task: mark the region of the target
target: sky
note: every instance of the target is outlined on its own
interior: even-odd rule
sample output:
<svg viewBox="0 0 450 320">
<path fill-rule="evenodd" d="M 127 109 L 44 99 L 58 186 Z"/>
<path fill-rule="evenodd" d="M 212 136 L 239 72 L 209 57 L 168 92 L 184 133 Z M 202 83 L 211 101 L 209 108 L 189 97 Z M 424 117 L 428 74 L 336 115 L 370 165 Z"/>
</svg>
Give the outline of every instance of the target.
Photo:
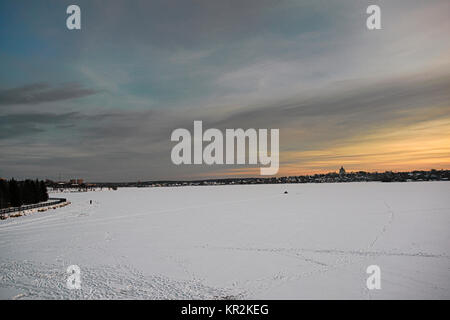
<svg viewBox="0 0 450 320">
<path fill-rule="evenodd" d="M 259 165 L 174 165 L 170 157 L 174 142 L 170 141 L 171 132 L 179 127 L 193 131 L 193 120 L 203 120 L 203 128 L 276 128 L 280 130 L 280 176 L 318 173 L 336 171 L 343 165 L 347 171 L 371 171 L 429 169 L 450 169 L 450 2 L 446 0 L 344 0 L 340 1 L 260 0 L 68 1 L 0 1 L 0 177 L 65 179 L 80 178 L 93 182 L 116 181 L 195 179 L 259 175 Z M 76 3 L 81 9 L 81 30 L 67 30 L 66 7 Z M 368 30 L 366 7 L 375 3 L 381 7 L 381 30 Z"/>
</svg>

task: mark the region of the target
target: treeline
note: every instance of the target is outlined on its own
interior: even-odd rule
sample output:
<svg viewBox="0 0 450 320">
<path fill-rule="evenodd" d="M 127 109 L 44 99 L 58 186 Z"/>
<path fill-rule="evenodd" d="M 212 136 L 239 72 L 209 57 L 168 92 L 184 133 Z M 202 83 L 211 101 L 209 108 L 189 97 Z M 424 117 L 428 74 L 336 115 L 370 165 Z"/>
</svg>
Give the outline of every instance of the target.
<svg viewBox="0 0 450 320">
<path fill-rule="evenodd" d="M 13 179 L 9 180 L 0 180 L 0 208 L 17 207 L 22 205 L 33 204 L 45 201 L 47 201 L 49 197 L 48 196 L 47 188 L 44 181 L 32 180 L 17 181 Z"/>
</svg>

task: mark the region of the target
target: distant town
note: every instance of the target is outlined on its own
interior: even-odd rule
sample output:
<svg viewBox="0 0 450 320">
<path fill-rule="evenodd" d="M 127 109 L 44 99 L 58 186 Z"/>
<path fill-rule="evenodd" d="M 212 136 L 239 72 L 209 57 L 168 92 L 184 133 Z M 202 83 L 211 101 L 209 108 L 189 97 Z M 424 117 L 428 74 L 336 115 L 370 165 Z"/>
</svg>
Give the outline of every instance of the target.
<svg viewBox="0 0 450 320">
<path fill-rule="evenodd" d="M 333 183 L 356 182 L 369 182 L 373 181 L 384 182 L 399 182 L 422 181 L 450 181 L 450 170 L 439 170 L 400 172 L 387 171 L 382 173 L 378 172 L 367 172 L 363 171 L 351 172 L 347 172 L 342 166 L 338 172 L 331 172 L 324 174 L 304 175 L 296 176 L 263 178 L 261 177 L 209 179 L 186 181 L 181 180 L 159 181 L 114 182 L 106 182 L 88 183 L 81 179 L 72 179 L 68 181 L 58 181 L 46 180 L 46 186 L 54 190 L 57 189 L 75 189 L 84 190 L 98 188 L 105 188 L 116 189 L 120 187 L 164 187 L 187 186 L 221 185 L 250 184 L 272 184 L 295 183 Z"/>
</svg>

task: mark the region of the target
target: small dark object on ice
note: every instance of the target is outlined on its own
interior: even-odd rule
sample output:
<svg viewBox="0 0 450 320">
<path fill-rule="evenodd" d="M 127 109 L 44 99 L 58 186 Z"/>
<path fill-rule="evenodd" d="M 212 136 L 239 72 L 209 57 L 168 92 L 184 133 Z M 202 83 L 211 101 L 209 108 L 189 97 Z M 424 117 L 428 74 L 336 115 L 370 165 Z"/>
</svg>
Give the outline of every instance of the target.
<svg viewBox="0 0 450 320">
<path fill-rule="evenodd" d="M 288 194 L 288 191 L 284 191 L 284 194 Z"/>
<path fill-rule="evenodd" d="M 92 200 L 90 200 L 90 204 L 92 204 Z"/>
</svg>

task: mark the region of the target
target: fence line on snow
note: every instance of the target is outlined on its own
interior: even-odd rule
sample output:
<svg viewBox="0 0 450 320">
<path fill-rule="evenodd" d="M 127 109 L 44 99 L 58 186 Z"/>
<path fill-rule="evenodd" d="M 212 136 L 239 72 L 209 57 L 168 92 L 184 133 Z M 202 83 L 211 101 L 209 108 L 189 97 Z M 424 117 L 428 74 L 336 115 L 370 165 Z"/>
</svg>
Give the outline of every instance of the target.
<svg viewBox="0 0 450 320">
<path fill-rule="evenodd" d="M 62 203 L 67 201 L 67 199 L 65 198 L 49 198 L 49 201 L 48 201 L 44 203 L 40 203 L 27 205 L 23 205 L 18 207 L 12 207 L 1 209 L 0 210 L 0 215 L 13 212 L 18 212 L 31 209 L 43 207 L 50 206 Z M 50 200 L 54 200 L 55 201 L 50 201 Z"/>
</svg>

